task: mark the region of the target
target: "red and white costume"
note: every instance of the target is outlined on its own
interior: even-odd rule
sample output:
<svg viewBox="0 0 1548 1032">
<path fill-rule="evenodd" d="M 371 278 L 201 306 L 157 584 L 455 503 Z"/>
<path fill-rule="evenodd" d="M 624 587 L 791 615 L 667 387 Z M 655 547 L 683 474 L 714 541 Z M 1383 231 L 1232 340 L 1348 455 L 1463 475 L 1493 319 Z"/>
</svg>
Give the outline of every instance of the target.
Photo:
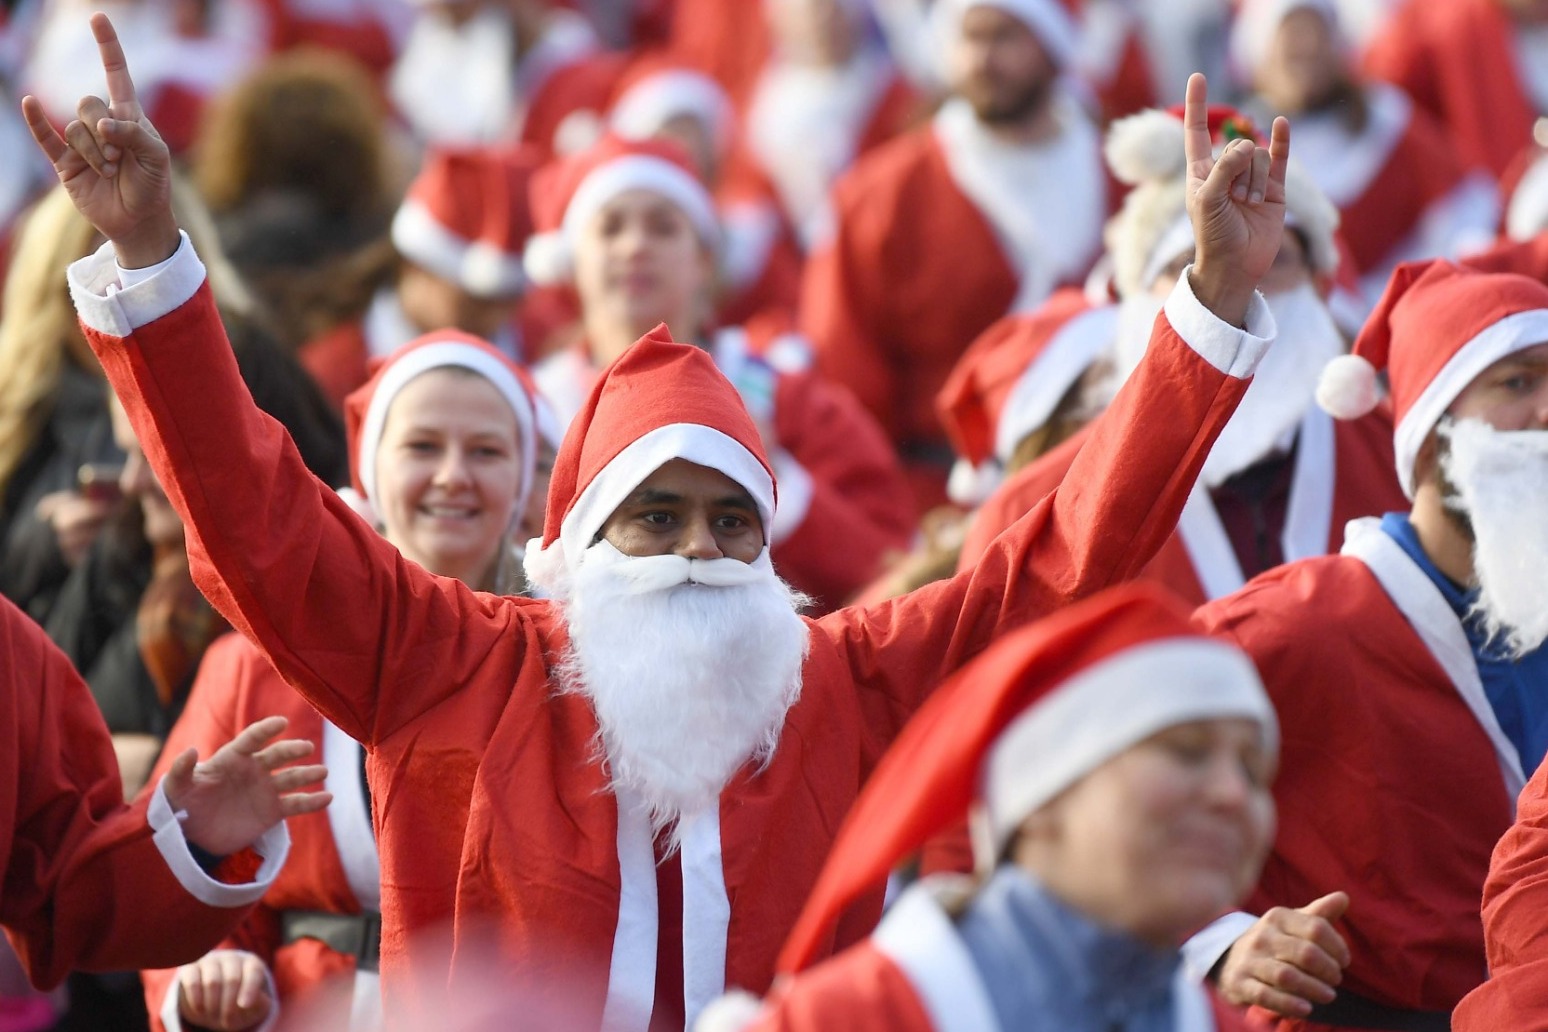
<svg viewBox="0 0 1548 1032">
<path fill-rule="evenodd" d="M 253 844 L 261 859 L 251 880 L 226 884 L 209 877 L 196 863 L 160 784 L 126 808 L 113 747 L 101 716 L 84 682 L 40 628 L 10 603 L 0 599 L 0 649 L 6 657 L 4 690 L 0 692 L 0 861 L 5 890 L 0 896 L 0 920 L 34 984 L 52 988 L 73 969 L 118 970 L 190 960 L 227 933 L 274 881 L 290 846 L 283 822 Z"/>
<path fill-rule="evenodd" d="M 1061 489 L 997 542 L 974 571 L 882 605 L 809 620 L 801 696 L 787 712 L 778 750 L 765 767 L 744 766 L 723 789 L 719 803 L 679 825 L 682 910 L 657 908 L 658 866 L 645 816 L 613 795 L 605 768 L 592 759 L 599 724 L 585 695 L 554 692 L 554 666 L 568 649 L 564 613 L 554 602 L 483 595 L 410 564 L 306 471 L 283 432 L 247 402 L 199 263 L 186 240 L 173 258 L 152 270 L 121 274 L 108 248 L 72 268 L 72 288 L 85 328 L 169 496 L 187 522 L 195 581 L 323 715 L 367 747 L 383 873 L 383 979 L 389 1020 L 408 1020 L 472 963 L 485 936 L 510 984 L 533 1002 L 579 1007 L 581 1026 L 646 1027 L 661 965 L 682 965 L 682 1000 L 690 1018 L 727 985 L 768 988 L 776 952 L 821 864 L 834 830 L 884 748 L 937 682 L 1006 631 L 1133 574 L 1165 536 L 1213 436 L 1229 417 L 1268 342 L 1217 321 L 1183 288 L 1174 295 L 1147 355 Z M 572 427 L 555 465 L 544 548 L 528 551 L 528 571 L 587 549 L 591 535 L 569 513 L 600 505 L 586 490 L 606 472 L 612 490 L 628 474 L 609 464 L 626 448 L 667 439 L 674 427 L 710 426 L 765 484 L 739 480 L 772 508 L 773 486 L 752 422 L 702 352 L 645 338 L 615 364 L 590 401 L 587 428 Z M 413 936 L 451 916 L 460 953 L 433 961 Z M 880 912 L 879 886 L 830 941 L 844 946 L 869 931 Z M 1247 325 L 1265 329 L 1268 313 L 1255 302 Z"/>
<path fill-rule="evenodd" d="M 1370 76 L 1401 86 L 1418 107 L 1433 115 L 1465 164 L 1484 168 L 1497 178 L 1503 176 L 1530 136 L 1538 114 L 1548 110 L 1548 91 L 1534 81 L 1540 76 L 1546 47 L 1539 32 L 1526 33 L 1512 22 L 1505 5 L 1497 0 L 1450 0 L 1446 3 L 1406 0 L 1390 17 L 1372 40 L 1363 62 Z"/>
</svg>

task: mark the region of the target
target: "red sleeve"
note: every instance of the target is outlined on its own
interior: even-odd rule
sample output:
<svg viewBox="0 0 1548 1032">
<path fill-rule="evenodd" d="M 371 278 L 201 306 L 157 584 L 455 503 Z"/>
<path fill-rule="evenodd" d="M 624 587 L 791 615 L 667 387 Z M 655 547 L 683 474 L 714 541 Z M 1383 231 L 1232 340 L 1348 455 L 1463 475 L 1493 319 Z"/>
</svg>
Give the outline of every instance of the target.
<svg viewBox="0 0 1548 1032">
<path fill-rule="evenodd" d="M 0 601 L 0 640 L 6 658 L 0 695 L 0 764 L 6 764 L 7 784 L 0 788 L 0 857 L 4 879 L 0 886 L 0 919 L 35 984 L 52 987 L 73 968 L 107 970 L 176 964 L 198 956 L 216 942 L 244 912 L 199 904 L 177 881 L 152 839 L 144 801 L 126 808 L 110 738 L 86 686 L 63 656 L 33 623 L 7 602 Z"/>
<path fill-rule="evenodd" d="M 873 607 L 841 610 L 815 624 L 846 655 L 851 675 L 860 688 L 877 755 L 937 683 L 1005 632 L 1136 575 L 1170 536 L 1205 457 L 1248 386 L 1248 380 L 1222 373 L 1188 346 L 1165 318 L 1161 318 L 1145 356 L 1079 452 L 1062 483 L 993 543 L 973 569 Z"/>
<path fill-rule="evenodd" d="M 515 664 L 532 641 L 523 610 L 534 603 L 475 593 L 456 579 L 435 577 L 403 557 L 308 470 L 282 426 L 255 407 L 242 381 L 206 282 L 176 310 L 120 338 L 86 326 L 87 334 L 167 494 L 188 527 L 188 546 L 194 581 L 234 627 L 255 643 L 280 673 L 341 729 L 370 747 L 456 692 L 497 647 Z"/>
<path fill-rule="evenodd" d="M 913 500 L 891 447 L 877 425 L 848 392 L 811 375 L 781 376 L 776 399 L 776 429 L 781 445 L 804 470 L 810 482 L 805 514 L 793 531 L 775 546 L 773 557 L 782 575 L 830 609 L 841 604 L 877 576 L 888 553 L 906 548 L 913 530 Z"/>
</svg>

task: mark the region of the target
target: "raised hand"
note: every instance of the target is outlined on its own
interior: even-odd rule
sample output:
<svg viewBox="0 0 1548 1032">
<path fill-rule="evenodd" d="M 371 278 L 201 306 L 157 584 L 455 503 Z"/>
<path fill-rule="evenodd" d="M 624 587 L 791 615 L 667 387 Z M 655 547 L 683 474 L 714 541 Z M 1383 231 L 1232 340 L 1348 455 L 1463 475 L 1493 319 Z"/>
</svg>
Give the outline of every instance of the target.
<svg viewBox="0 0 1548 1032">
<path fill-rule="evenodd" d="M 1207 84 L 1203 75 L 1195 72 L 1187 83 L 1184 121 L 1187 170 L 1186 199 L 1197 245 L 1191 280 L 1197 298 L 1224 321 L 1242 326 L 1254 289 L 1273 263 L 1282 238 L 1286 206 L 1285 180 L 1290 148 L 1290 125 L 1282 116 L 1274 120 L 1268 149 L 1247 138 L 1230 141 L 1217 159 L 1214 155 L 1208 124 Z"/>
<path fill-rule="evenodd" d="M 121 44 L 107 15 L 98 13 L 90 19 L 107 81 L 108 101 L 90 95 L 80 100 L 76 120 L 70 122 L 61 138 L 34 96 L 22 100 L 22 111 L 32 135 L 51 163 L 79 211 L 114 245 L 121 266 L 131 269 L 157 264 L 175 252 L 179 239 L 170 204 L 171 163 L 168 149 L 141 109 Z"/>
<path fill-rule="evenodd" d="M 1305 1018 L 1317 1004 L 1332 1003 L 1344 969 L 1351 962 L 1348 946 L 1332 925 L 1349 906 L 1349 896 L 1337 891 L 1298 909 L 1272 908 L 1233 944 L 1221 965 L 1217 981 L 1219 992 L 1228 1002 L 1241 1006 L 1259 1006 L 1287 1018 Z"/>
<path fill-rule="evenodd" d="M 332 800 L 326 791 L 304 792 L 304 788 L 320 783 L 326 776 L 326 766 L 314 765 L 280 768 L 313 752 L 312 742 L 289 740 L 267 744 L 287 727 L 286 718 L 274 716 L 253 723 L 203 763 L 198 763 L 196 750 L 190 748 L 174 761 L 165 779 L 166 797 L 174 810 L 188 813 L 182 828 L 187 839 L 217 857 L 232 854 L 250 845 L 272 826 L 288 817 L 319 811 Z"/>
<path fill-rule="evenodd" d="M 238 1032 L 256 1027 L 268 1017 L 274 1002 L 269 994 L 265 963 L 257 956 L 244 950 L 215 950 L 178 971 L 179 1014 L 184 1024 L 220 1032 Z"/>
</svg>

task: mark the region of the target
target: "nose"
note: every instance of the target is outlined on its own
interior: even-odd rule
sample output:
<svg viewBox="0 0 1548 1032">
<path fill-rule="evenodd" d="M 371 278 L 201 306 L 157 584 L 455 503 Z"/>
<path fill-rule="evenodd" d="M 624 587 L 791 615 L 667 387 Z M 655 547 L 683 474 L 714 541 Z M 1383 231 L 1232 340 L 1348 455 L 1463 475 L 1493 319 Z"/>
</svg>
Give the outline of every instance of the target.
<svg viewBox="0 0 1548 1032">
<path fill-rule="evenodd" d="M 1534 418 L 1537 429 L 1548 429 L 1548 380 L 1539 388 L 1534 399 Z"/>
<path fill-rule="evenodd" d="M 436 469 L 434 480 L 435 485 L 444 488 L 465 486 L 470 481 L 467 458 L 462 448 L 451 447 L 446 449 Z"/>
<path fill-rule="evenodd" d="M 1246 808 L 1256 788 L 1244 765 L 1243 759 L 1233 751 L 1221 750 L 1207 767 L 1205 791 L 1213 804 L 1220 810 L 1239 811 Z"/>
<path fill-rule="evenodd" d="M 699 516 L 685 522 L 682 533 L 673 552 L 680 556 L 691 559 L 717 559 L 723 557 L 723 553 L 707 518 Z"/>
</svg>

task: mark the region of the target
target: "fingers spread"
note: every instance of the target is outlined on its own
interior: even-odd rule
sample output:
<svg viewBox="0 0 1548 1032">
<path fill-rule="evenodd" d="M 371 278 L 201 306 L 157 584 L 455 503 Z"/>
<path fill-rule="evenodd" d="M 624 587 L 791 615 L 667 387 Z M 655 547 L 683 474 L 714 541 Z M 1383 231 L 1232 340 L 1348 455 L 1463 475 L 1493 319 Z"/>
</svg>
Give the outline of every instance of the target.
<svg viewBox="0 0 1548 1032">
<path fill-rule="evenodd" d="M 228 746 L 243 755 L 253 756 L 269 741 L 285 729 L 289 722 L 283 716 L 271 716 L 254 722 L 237 735 Z"/>
<path fill-rule="evenodd" d="M 318 812 L 326 808 L 332 801 L 332 794 L 326 791 L 311 793 L 294 793 L 282 796 L 280 800 L 281 813 L 286 818 Z"/>
<path fill-rule="evenodd" d="M 57 167 L 61 159 L 70 153 L 68 146 L 47 116 L 41 103 L 34 96 L 28 95 L 22 99 L 22 114 L 34 139 L 51 163 Z"/>
<path fill-rule="evenodd" d="M 309 755 L 314 751 L 314 744 L 306 740 L 285 740 L 271 745 L 254 754 L 252 758 L 267 770 L 272 770 Z"/>
<path fill-rule="evenodd" d="M 327 775 L 327 767 L 322 765 L 311 765 L 299 767 L 292 767 L 279 771 L 272 775 L 271 782 L 276 791 L 283 793 L 297 790 L 306 786 L 319 783 L 325 780 Z"/>
</svg>

